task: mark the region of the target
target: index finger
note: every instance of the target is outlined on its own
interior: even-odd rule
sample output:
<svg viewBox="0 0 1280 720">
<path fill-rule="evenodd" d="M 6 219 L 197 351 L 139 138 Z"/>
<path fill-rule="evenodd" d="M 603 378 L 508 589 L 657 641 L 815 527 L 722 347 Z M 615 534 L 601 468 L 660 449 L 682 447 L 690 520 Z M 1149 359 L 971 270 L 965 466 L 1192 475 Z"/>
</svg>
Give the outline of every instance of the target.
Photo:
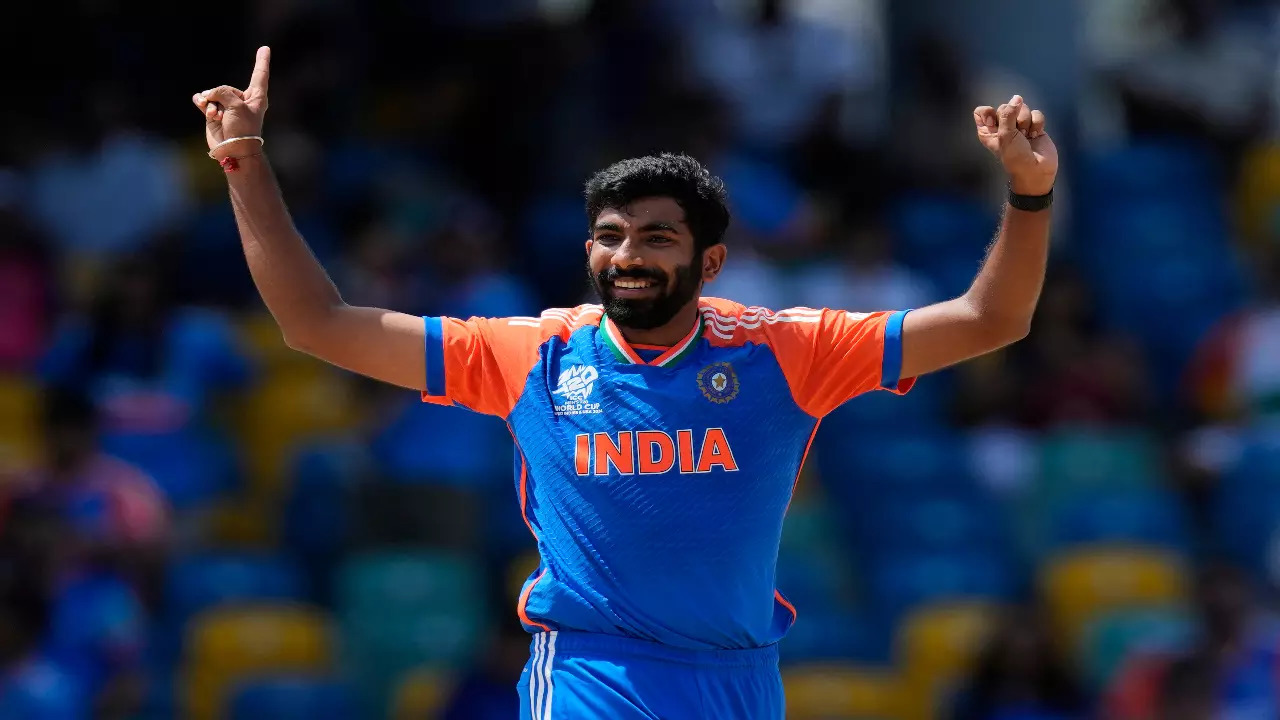
<svg viewBox="0 0 1280 720">
<path fill-rule="evenodd" d="M 256 90 L 263 94 L 267 93 L 269 77 L 270 47 L 264 46 L 258 49 L 256 56 L 255 64 L 249 84 L 248 88 Z"/>
<path fill-rule="evenodd" d="M 997 125 L 997 118 L 995 109 L 991 106 L 980 106 L 974 109 L 975 124 L 980 128 L 984 127 L 993 128 Z"/>
</svg>

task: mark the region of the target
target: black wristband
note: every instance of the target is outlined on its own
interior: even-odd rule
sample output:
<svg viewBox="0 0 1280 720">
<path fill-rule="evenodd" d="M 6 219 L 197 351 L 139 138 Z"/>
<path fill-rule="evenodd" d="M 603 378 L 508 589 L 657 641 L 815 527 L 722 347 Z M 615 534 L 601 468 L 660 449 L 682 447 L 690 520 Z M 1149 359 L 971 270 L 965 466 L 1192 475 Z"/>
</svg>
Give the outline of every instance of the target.
<svg viewBox="0 0 1280 720">
<path fill-rule="evenodd" d="M 1053 192 L 1052 187 L 1049 192 L 1043 195 L 1036 196 L 1016 194 L 1010 186 L 1008 193 L 1008 202 L 1011 207 L 1022 211 L 1035 212 L 1044 210 L 1050 207 L 1053 203 Z"/>
</svg>

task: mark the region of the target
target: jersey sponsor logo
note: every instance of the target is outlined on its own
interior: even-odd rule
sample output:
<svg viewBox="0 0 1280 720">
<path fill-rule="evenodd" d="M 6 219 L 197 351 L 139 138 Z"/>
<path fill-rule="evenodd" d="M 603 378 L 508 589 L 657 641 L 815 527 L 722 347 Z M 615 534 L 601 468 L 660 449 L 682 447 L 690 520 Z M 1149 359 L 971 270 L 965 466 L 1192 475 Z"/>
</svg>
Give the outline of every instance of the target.
<svg viewBox="0 0 1280 720">
<path fill-rule="evenodd" d="M 726 362 L 715 362 L 703 368 L 697 376 L 697 384 L 704 396 L 713 403 L 722 404 L 728 403 L 737 397 L 740 388 L 740 384 L 732 365 Z"/>
<path fill-rule="evenodd" d="M 600 403 L 589 402 L 595 384 L 599 377 L 597 369 L 589 365 L 573 365 L 560 374 L 553 395 L 563 398 L 564 402 L 553 406 L 557 416 L 595 414 L 601 413 Z"/>
<path fill-rule="evenodd" d="M 710 472 L 715 469 L 732 472 L 739 469 L 725 431 L 721 428 L 707 428 L 698 439 L 692 429 L 677 430 L 674 437 L 667 432 L 656 430 L 586 433 L 575 435 L 575 468 L 579 476 L 636 475 L 657 475 L 675 470 L 682 474 L 697 474 Z"/>
</svg>

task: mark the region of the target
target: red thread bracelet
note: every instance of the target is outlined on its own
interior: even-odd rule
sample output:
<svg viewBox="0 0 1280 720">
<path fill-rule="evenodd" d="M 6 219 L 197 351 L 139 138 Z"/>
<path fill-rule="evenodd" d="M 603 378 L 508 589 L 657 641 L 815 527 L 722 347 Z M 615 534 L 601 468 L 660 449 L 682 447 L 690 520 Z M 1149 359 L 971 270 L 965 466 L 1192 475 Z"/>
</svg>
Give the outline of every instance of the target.
<svg viewBox="0 0 1280 720">
<path fill-rule="evenodd" d="M 238 158 L 228 156 L 219 160 L 219 164 L 224 170 L 224 172 L 229 173 L 239 169 L 239 162 Z"/>
</svg>

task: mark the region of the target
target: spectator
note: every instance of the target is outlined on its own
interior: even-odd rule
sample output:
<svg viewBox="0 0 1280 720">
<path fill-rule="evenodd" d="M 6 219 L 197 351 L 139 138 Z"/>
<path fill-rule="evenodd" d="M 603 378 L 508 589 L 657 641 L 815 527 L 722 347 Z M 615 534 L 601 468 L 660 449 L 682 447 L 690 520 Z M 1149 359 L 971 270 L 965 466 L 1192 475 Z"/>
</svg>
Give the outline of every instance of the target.
<svg viewBox="0 0 1280 720">
<path fill-rule="evenodd" d="M 207 415 L 214 392 L 241 387 L 248 380 L 249 365 L 236 346 L 225 319 L 216 313 L 174 306 L 164 284 L 165 272 L 153 256 L 132 256 L 120 260 L 106 277 L 106 284 L 87 315 L 70 318 L 59 331 L 39 370 L 45 382 L 51 386 L 84 387 L 93 399 L 101 416 L 104 451 L 133 463 L 155 479 L 175 508 L 182 510 L 225 489 L 231 480 L 231 458 L 210 429 Z"/>
<path fill-rule="evenodd" d="M 1197 579 L 1195 601 L 1200 620 L 1200 641 L 1185 653 L 1158 652 L 1139 655 L 1129 660 L 1106 696 L 1106 716 L 1120 720 L 1152 717 L 1161 704 L 1162 688 L 1173 693 L 1180 673 L 1190 673 L 1210 684 L 1210 699 L 1214 717 L 1269 718 L 1280 716 L 1280 633 L 1263 617 L 1259 599 L 1248 576 L 1237 568 L 1223 564 L 1211 564 L 1205 568 Z"/>
<path fill-rule="evenodd" d="M 0 329 L 0 371 L 25 371 L 37 358 L 46 342 L 52 319 L 54 292 L 52 272 L 53 264 L 43 238 L 15 211 L 0 204 Z"/>
<path fill-rule="evenodd" d="M 87 720 L 90 716 L 83 691 L 76 679 L 40 648 L 49 624 L 50 608 L 43 563 L 30 559 L 24 560 L 11 555 L 0 561 L 0 720 Z"/>
<path fill-rule="evenodd" d="M 1035 322 L 1035 331 L 1029 339 L 1030 360 L 1033 368 L 1024 397 L 1024 420 L 1032 427 L 1039 429 L 1065 425 L 1116 425 L 1137 423 L 1146 419 L 1150 399 L 1137 347 L 1125 337 L 1107 334 L 1098 319 L 1088 285 L 1083 278 L 1070 269 L 1059 268 L 1047 281 Z"/>
<path fill-rule="evenodd" d="M 1259 287 L 1262 293 L 1251 306 L 1223 320 L 1202 342 L 1188 376 L 1194 406 L 1205 419 L 1227 421 L 1280 414 L 1280 364 L 1275 361 L 1280 355 L 1280 248 L 1263 259 Z"/>
<path fill-rule="evenodd" d="M 1052 644 L 1046 622 L 1036 609 L 1020 608 L 1011 611 L 1002 618 L 993 637 L 981 654 L 967 685 L 961 691 L 951 713 L 955 720 L 1065 720 L 1085 717 L 1086 706 L 1077 681 Z"/>
<path fill-rule="evenodd" d="M 82 393 L 72 390 L 49 391 L 44 416 L 47 459 L 42 469 L 28 476 L 14 494 L 14 512 L 38 510 L 59 518 L 68 531 L 64 538 L 77 564 L 112 566 L 137 581 L 140 590 L 152 588 L 159 576 L 170 531 L 168 505 L 154 482 L 133 465 L 102 453 L 99 441 L 97 412 L 90 399 Z"/>
</svg>

